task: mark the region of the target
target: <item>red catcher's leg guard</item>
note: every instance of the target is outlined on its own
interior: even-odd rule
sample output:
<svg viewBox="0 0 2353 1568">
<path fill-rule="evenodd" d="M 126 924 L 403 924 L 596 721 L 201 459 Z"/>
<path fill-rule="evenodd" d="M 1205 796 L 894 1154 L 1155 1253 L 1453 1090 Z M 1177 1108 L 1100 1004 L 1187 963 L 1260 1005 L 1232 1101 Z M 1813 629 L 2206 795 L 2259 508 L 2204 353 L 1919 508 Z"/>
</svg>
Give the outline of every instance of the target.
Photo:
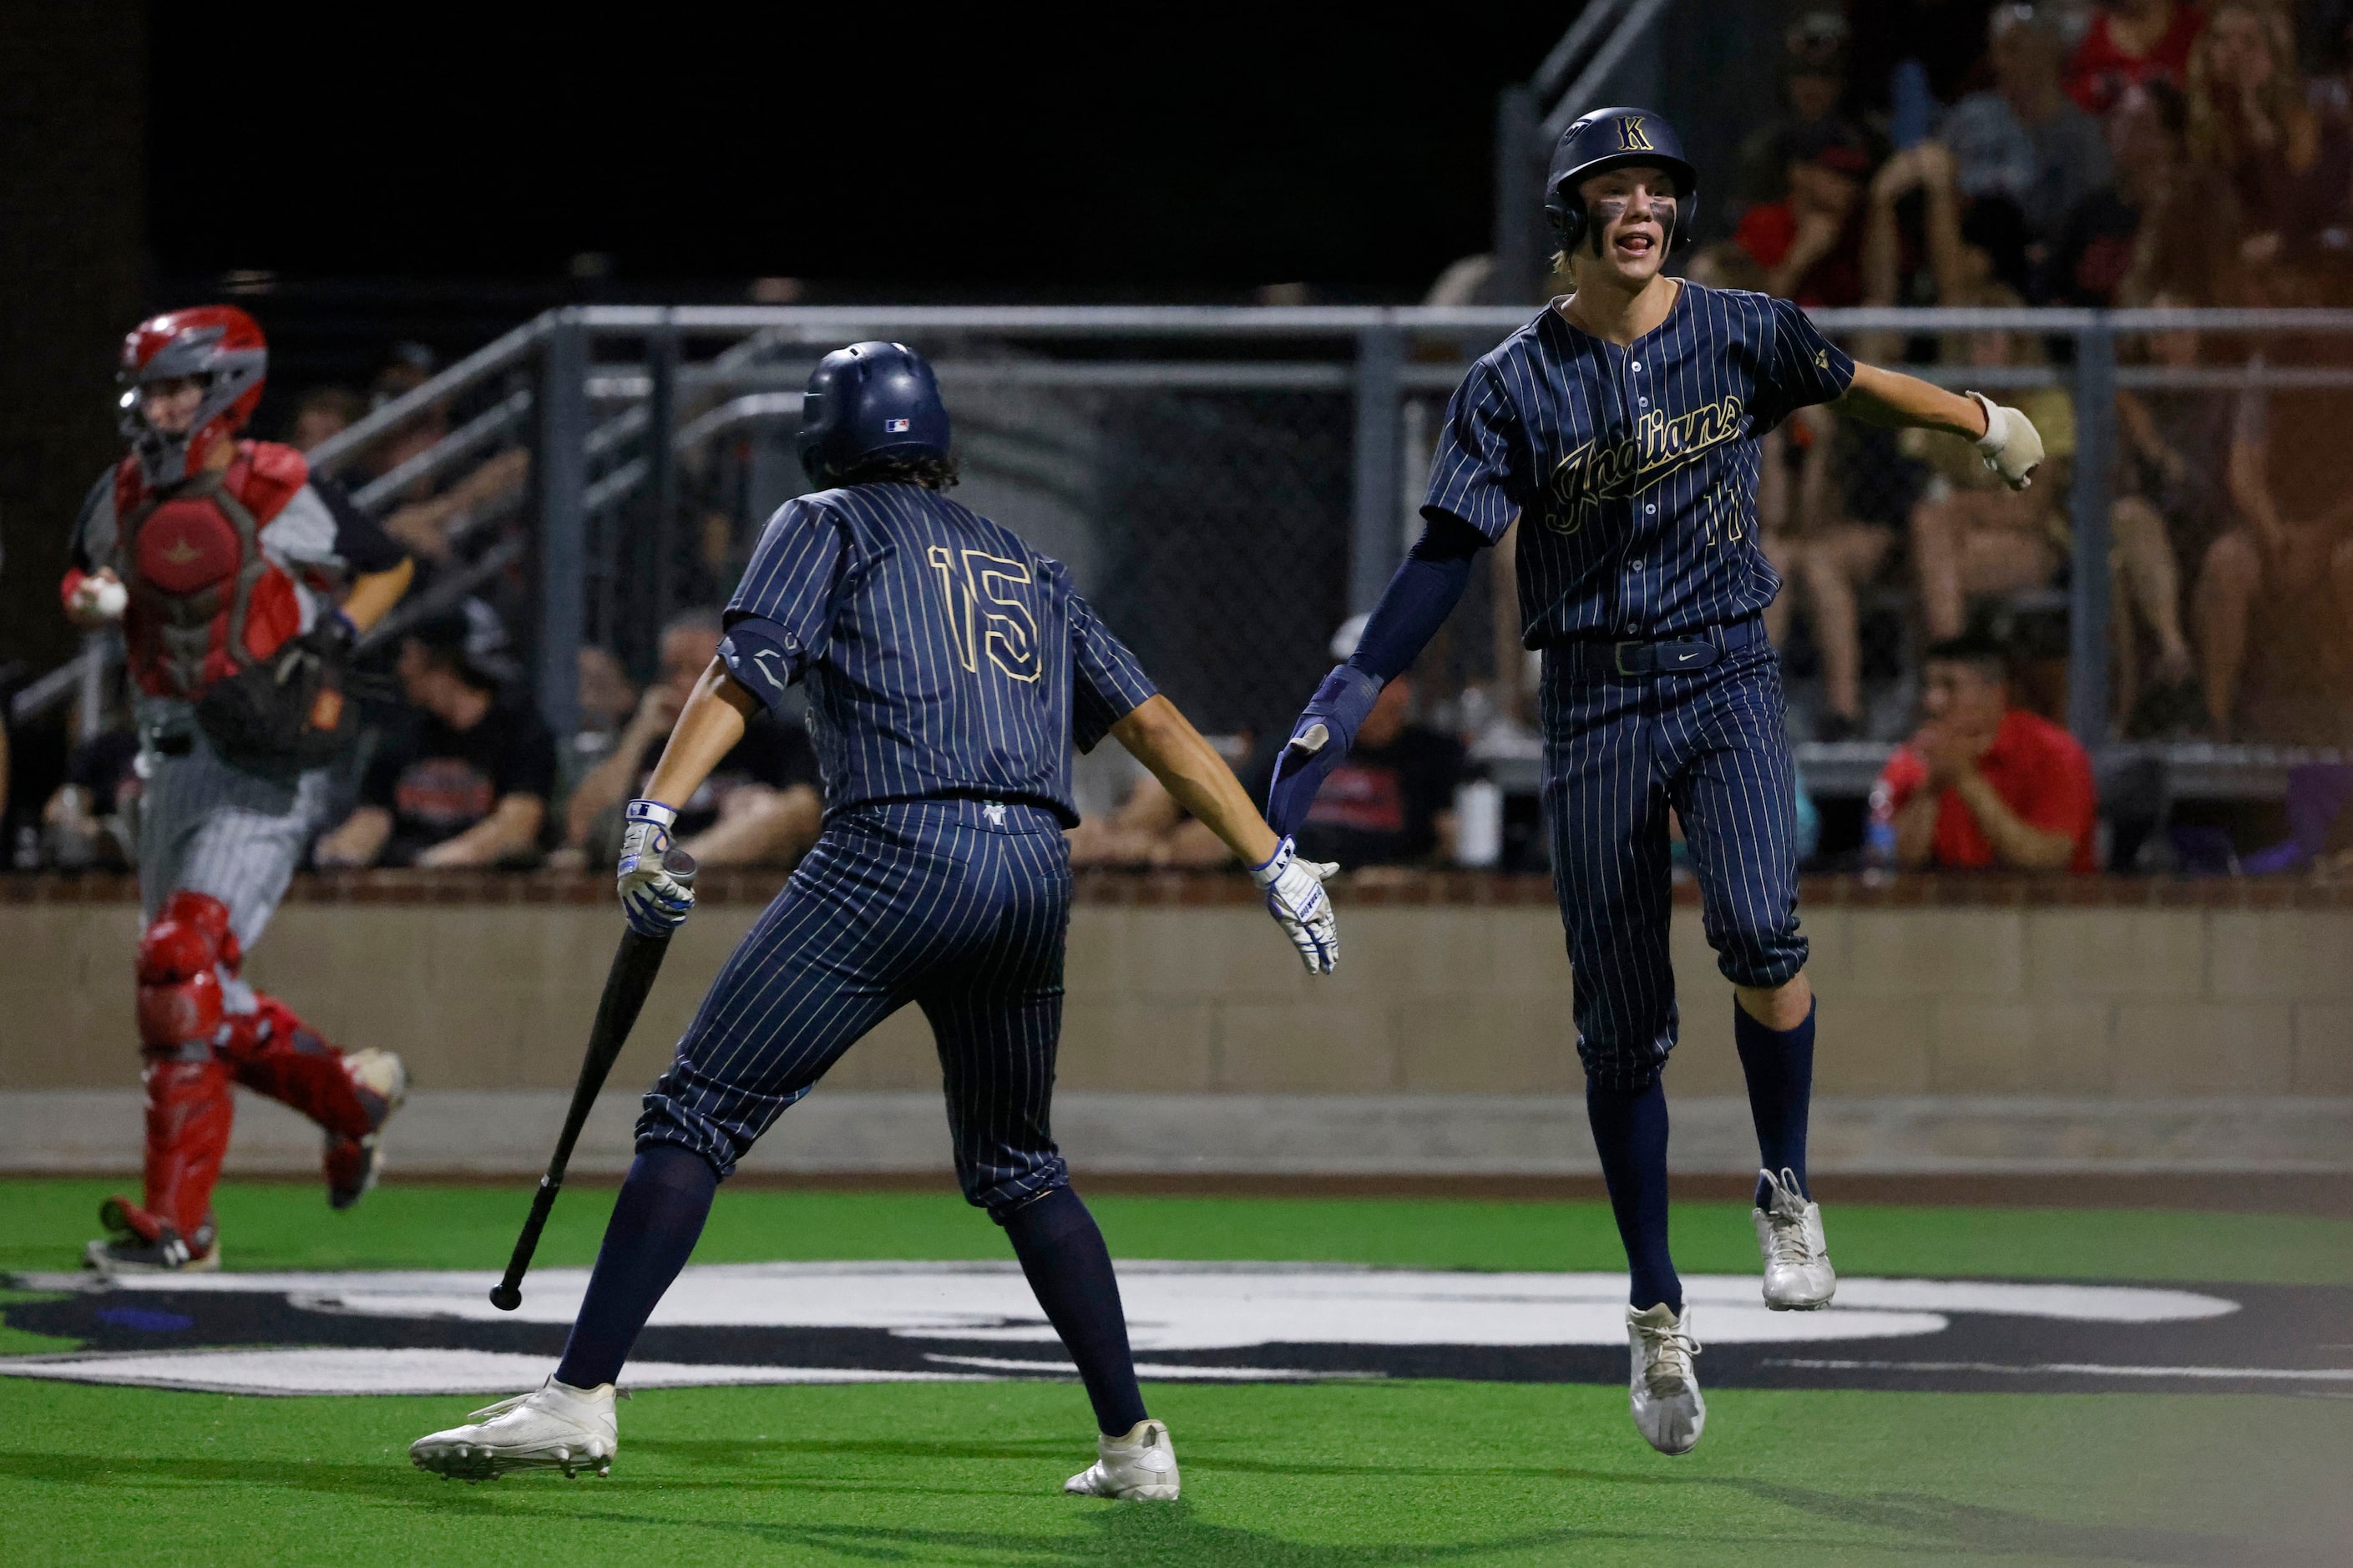
<svg viewBox="0 0 2353 1568">
<path fill-rule="evenodd" d="M 213 1058 L 195 1061 L 152 1059 L 144 1071 L 146 1096 L 143 1215 L 124 1216 L 132 1228 L 145 1234 L 141 1218 L 172 1226 L 183 1237 L 197 1237 L 209 1215 L 211 1196 L 229 1140 L 234 1112 L 228 1068 Z"/>
<path fill-rule="evenodd" d="M 362 1092 L 344 1066 L 343 1053 L 325 1042 L 278 998 L 258 992 L 255 1013 L 230 1016 L 228 1035 L 220 1048 L 238 1084 L 287 1104 L 310 1118 L 328 1132 L 355 1139 L 374 1131 L 385 1116 L 384 1102 Z"/>
<path fill-rule="evenodd" d="M 172 895 L 142 938 L 137 953 L 138 1023 L 142 1046 L 149 1054 L 195 1058 L 210 1045 L 222 1021 L 222 996 L 217 967 L 225 964 L 234 973 L 241 954 L 229 924 L 227 906 L 209 895 L 184 890 Z"/>
</svg>

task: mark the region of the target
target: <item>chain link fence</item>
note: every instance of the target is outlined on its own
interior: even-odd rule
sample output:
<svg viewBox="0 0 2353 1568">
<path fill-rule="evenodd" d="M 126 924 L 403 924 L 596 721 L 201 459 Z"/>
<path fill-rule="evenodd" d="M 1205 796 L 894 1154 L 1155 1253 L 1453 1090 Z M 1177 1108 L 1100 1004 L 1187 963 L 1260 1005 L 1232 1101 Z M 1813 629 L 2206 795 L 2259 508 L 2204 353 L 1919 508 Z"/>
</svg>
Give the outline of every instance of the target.
<svg viewBox="0 0 2353 1568">
<path fill-rule="evenodd" d="M 1169 692 L 1208 730 L 1261 734 L 1285 721 L 1327 664 L 1333 629 L 1374 599 L 1408 543 L 1443 402 L 1470 360 L 1521 322 L 1518 310 L 591 308 L 553 311 L 482 350 L 312 452 L 427 563 L 426 581 L 386 633 L 470 595 L 490 599 L 507 621 L 551 721 L 567 730 L 578 707 L 575 649 L 602 646 L 642 679 L 669 617 L 725 598 L 773 508 L 807 488 L 793 451 L 800 387 L 817 357 L 845 341 L 893 336 L 934 359 L 955 416 L 964 499 L 1058 555 Z M 2353 312 L 1988 310 L 1823 312 L 1823 325 L 1859 355 L 2026 407 L 2052 456 L 2025 496 L 2000 491 L 1959 438 L 1885 432 L 1809 410 L 1769 437 L 1759 537 L 1789 584 L 1772 619 L 1790 672 L 1791 729 L 1819 789 L 1856 795 L 1915 719 L 1921 649 L 1966 628 L 1993 632 L 2017 656 L 2019 695 L 2105 752 L 2156 744 L 2268 789 L 2293 758 L 2263 748 L 2343 746 L 2348 738 L 2353 545 L 2345 413 L 2353 412 Z M 1424 710 L 1503 754 L 1531 715 L 1507 561 L 1486 569 L 1419 669 Z M 26 695 L 55 702 L 79 688 L 63 671 Z"/>
</svg>

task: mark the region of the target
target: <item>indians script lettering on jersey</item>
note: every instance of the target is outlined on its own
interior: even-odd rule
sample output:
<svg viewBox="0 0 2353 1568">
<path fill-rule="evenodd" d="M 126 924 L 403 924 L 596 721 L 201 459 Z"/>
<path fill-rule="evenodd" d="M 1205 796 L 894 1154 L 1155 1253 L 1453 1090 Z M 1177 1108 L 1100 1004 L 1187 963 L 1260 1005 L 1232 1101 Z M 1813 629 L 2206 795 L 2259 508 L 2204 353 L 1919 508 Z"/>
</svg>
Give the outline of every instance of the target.
<svg viewBox="0 0 2353 1568">
<path fill-rule="evenodd" d="M 1788 301 L 1683 283 L 1662 324 L 1624 348 L 1583 332 L 1551 307 L 1474 364 L 1450 404 L 1423 510 L 1457 516 L 1493 541 L 1524 516 L 1516 559 L 1524 637 L 1529 647 L 1577 638 L 1662 638 L 1738 621 L 1769 605 L 1781 584 L 1757 543 L 1755 521 L 1761 437 L 1796 408 L 1837 399 L 1852 381 L 1853 363 Z"/>
<path fill-rule="evenodd" d="M 1073 743 L 1086 751 L 1155 689 L 1134 658 L 1074 590 L 1068 570 L 999 525 L 944 497 L 910 484 L 860 484 L 794 499 L 771 519 L 727 612 L 731 627 L 755 617 L 776 652 L 761 651 L 738 676 L 750 688 L 807 680 L 811 737 L 818 757 L 828 816 L 863 803 L 951 795 L 1039 805 L 1075 826 L 1069 772 Z"/>
</svg>

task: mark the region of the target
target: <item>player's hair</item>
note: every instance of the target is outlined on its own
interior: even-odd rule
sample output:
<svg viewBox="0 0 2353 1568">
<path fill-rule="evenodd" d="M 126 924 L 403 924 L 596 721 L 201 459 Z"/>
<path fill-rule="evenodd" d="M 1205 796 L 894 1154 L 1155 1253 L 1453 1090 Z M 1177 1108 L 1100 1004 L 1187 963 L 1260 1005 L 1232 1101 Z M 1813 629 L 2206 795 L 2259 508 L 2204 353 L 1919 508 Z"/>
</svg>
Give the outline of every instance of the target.
<svg viewBox="0 0 2353 1568">
<path fill-rule="evenodd" d="M 959 480 L 958 466 L 952 456 L 879 456 L 857 464 L 836 478 L 834 483 L 842 486 L 869 483 L 902 483 L 917 485 L 939 492 L 954 487 Z"/>
<path fill-rule="evenodd" d="M 2010 662 L 2009 650 L 2000 641 L 1981 632 L 1973 631 L 1930 644 L 1923 652 L 1923 663 L 1947 662 L 1965 664 L 1995 681 L 2007 684 L 2010 678 Z"/>
</svg>

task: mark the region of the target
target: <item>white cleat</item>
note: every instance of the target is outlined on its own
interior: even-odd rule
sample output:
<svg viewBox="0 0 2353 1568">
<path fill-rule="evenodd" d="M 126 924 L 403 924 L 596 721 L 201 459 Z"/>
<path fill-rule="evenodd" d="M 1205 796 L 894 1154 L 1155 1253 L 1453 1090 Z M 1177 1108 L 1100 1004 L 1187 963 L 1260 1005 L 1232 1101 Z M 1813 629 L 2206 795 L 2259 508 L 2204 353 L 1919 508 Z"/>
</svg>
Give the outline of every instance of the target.
<svg viewBox="0 0 2353 1568">
<path fill-rule="evenodd" d="M 1630 1370 L 1630 1411 L 1637 1428 L 1654 1449 L 1668 1455 L 1686 1454 L 1696 1445 L 1704 1428 L 1706 1412 L 1691 1360 L 1702 1348 L 1692 1332 L 1689 1304 L 1680 1320 L 1662 1301 L 1644 1310 L 1628 1310 Z"/>
<path fill-rule="evenodd" d="M 1166 1425 L 1147 1418 L 1121 1436 L 1099 1436 L 1099 1460 L 1087 1469 L 1071 1478 L 1062 1488 L 1066 1493 L 1132 1500 L 1176 1500 L 1179 1494 L 1179 1473 Z"/>
<path fill-rule="evenodd" d="M 514 1470 L 556 1469 L 574 1479 L 581 1469 L 606 1476 L 617 1448 L 615 1385 L 607 1384 L 590 1390 L 575 1388 L 550 1378 L 541 1388 L 473 1412 L 470 1424 L 428 1435 L 412 1444 L 409 1454 L 417 1468 L 473 1483 Z"/>
<path fill-rule="evenodd" d="M 1800 1197 L 1795 1172 L 1786 1169 L 1777 1176 L 1769 1171 L 1759 1171 L 1769 1195 L 1767 1206 L 1751 1210 L 1764 1264 L 1763 1294 L 1767 1307 L 1776 1310 L 1811 1310 L 1829 1306 L 1836 1289 L 1836 1276 L 1828 1256 L 1819 1205 Z"/>
</svg>

